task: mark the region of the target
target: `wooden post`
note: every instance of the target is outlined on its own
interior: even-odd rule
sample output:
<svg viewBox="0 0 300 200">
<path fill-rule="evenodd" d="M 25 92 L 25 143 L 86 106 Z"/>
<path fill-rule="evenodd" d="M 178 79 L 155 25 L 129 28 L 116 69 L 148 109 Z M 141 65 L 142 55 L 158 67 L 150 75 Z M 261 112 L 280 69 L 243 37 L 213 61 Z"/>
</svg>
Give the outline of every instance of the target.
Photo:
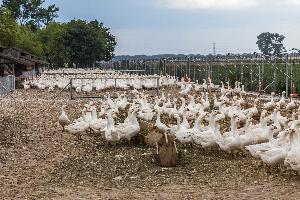
<svg viewBox="0 0 300 200">
<path fill-rule="evenodd" d="M 160 59 L 158 67 L 158 74 L 160 77 L 161 73 L 162 63 L 162 59 Z"/>
<path fill-rule="evenodd" d="M 258 65 L 258 77 L 259 75 L 258 79 L 259 85 L 259 90 L 258 88 L 259 91 L 257 92 L 261 93 L 262 92 L 260 91 L 264 89 L 262 83 L 263 80 L 261 78 L 261 67 L 262 66 Z M 261 61 L 263 62 L 263 60 Z M 263 65 L 263 63 L 261 64 Z"/>
<path fill-rule="evenodd" d="M 250 69 L 251 71 L 250 70 L 251 80 L 251 90 L 253 90 L 253 68 L 252 63 L 250 67 L 251 67 Z"/>
<path fill-rule="evenodd" d="M 70 81 L 70 94 L 71 100 L 74 100 L 72 90 L 72 86 L 73 78 L 71 78 Z"/>
<path fill-rule="evenodd" d="M 241 81 L 243 84 L 243 75 L 244 71 L 243 64 L 241 64 Z"/>
<path fill-rule="evenodd" d="M 196 68 L 195 64 L 193 70 L 193 81 L 196 82 L 195 74 Z"/>
<path fill-rule="evenodd" d="M 159 82 L 160 78 L 158 76 L 157 78 L 157 95 L 159 96 L 160 95 L 159 90 Z"/>
<path fill-rule="evenodd" d="M 163 68 L 164 72 L 163 75 L 166 75 L 166 60 L 164 58 L 163 63 Z"/>
<path fill-rule="evenodd" d="M 189 75 L 188 77 L 190 78 L 191 77 L 190 74 L 190 58 L 188 58 L 187 64 L 187 68 Z"/>
</svg>

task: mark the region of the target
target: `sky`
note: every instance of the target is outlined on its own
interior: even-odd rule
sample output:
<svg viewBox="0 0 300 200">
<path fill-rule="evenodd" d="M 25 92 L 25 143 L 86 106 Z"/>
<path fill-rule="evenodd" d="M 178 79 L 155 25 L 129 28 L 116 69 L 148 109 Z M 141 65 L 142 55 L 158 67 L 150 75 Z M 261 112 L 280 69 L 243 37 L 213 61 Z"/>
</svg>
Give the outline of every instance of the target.
<svg viewBox="0 0 300 200">
<path fill-rule="evenodd" d="M 208 54 L 213 52 L 213 43 L 216 43 L 216 54 L 235 53 L 252 53 L 257 50 L 256 40 L 259 34 L 263 32 L 276 32 L 282 34 L 286 37 L 284 45 L 288 49 L 300 47 L 300 0 L 46 0 L 46 4 L 55 4 L 60 8 L 58 21 L 66 22 L 72 19 L 98 20 L 104 23 L 106 27 L 110 28 L 111 33 L 116 36 L 118 44 L 116 48 L 116 55 L 144 55 L 165 54 L 169 53 L 178 54 Z"/>
</svg>

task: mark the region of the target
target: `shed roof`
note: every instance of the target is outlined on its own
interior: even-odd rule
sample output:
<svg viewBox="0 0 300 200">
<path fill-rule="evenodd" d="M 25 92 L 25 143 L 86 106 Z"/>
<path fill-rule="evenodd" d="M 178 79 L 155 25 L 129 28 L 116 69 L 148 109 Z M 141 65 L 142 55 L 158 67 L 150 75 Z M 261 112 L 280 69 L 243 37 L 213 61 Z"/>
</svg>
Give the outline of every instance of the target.
<svg viewBox="0 0 300 200">
<path fill-rule="evenodd" d="M 21 49 L 14 47 L 7 48 L 7 47 L 0 46 L 1 54 L 3 58 L 5 54 L 6 56 L 6 59 L 9 59 L 19 63 L 22 64 L 29 66 L 31 66 L 35 64 L 46 65 L 50 64 L 49 63 L 40 58 L 25 51 Z M 7 55 L 11 50 L 14 50 L 21 53 L 27 55 L 25 56 L 20 56 L 17 58 L 13 56 Z"/>
<path fill-rule="evenodd" d="M 12 61 L 16 63 L 17 63 L 27 66 L 34 66 L 35 64 L 34 62 L 27 60 L 23 58 L 16 58 L 3 53 L 0 53 L 0 58 Z"/>
</svg>

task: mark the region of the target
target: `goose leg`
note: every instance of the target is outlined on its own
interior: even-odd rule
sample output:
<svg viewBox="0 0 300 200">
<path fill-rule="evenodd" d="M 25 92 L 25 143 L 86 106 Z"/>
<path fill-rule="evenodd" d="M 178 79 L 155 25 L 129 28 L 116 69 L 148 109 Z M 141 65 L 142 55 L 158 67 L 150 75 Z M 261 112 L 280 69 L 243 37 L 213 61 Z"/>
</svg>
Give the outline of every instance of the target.
<svg viewBox="0 0 300 200">
<path fill-rule="evenodd" d="M 176 147 L 176 143 L 177 142 L 173 141 L 175 150 L 176 152 L 176 154 L 178 154 L 177 145 Z"/>
<path fill-rule="evenodd" d="M 78 142 L 81 142 L 82 141 L 81 134 L 78 134 L 77 137 Z"/>
</svg>

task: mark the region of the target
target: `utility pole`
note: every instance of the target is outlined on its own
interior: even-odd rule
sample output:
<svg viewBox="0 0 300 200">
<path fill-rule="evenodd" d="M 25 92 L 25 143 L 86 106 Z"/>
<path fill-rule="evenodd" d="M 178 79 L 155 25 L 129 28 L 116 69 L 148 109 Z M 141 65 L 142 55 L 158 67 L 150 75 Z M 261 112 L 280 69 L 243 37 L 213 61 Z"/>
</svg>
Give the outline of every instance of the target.
<svg viewBox="0 0 300 200">
<path fill-rule="evenodd" d="M 213 43 L 213 56 L 216 56 L 216 43 Z"/>
</svg>

